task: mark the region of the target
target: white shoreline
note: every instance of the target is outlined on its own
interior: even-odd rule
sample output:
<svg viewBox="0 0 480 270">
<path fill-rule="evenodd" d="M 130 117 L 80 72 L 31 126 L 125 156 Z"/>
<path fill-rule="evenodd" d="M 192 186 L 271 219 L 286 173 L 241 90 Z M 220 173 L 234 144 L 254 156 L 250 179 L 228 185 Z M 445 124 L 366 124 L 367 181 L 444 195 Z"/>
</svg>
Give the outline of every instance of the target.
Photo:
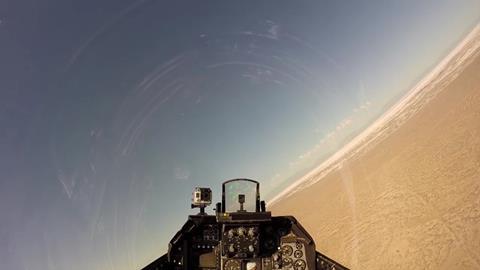
<svg viewBox="0 0 480 270">
<path fill-rule="evenodd" d="M 430 100 L 429 95 L 434 96 L 439 92 L 450 82 L 458 76 L 460 72 L 468 63 L 468 59 L 473 59 L 472 55 L 479 52 L 480 44 L 480 24 L 477 24 L 469 34 L 438 64 L 394 105 L 383 114 L 362 132 L 314 169 L 296 181 L 274 197 L 268 201 L 269 206 L 273 205 L 282 199 L 288 197 L 302 189 L 307 187 L 321 180 L 324 176 L 341 167 L 344 160 L 363 150 L 368 146 L 389 134 L 395 130 Z M 388 129 L 387 124 L 395 119 L 400 122 L 393 128 Z M 405 110 L 412 107 L 412 110 Z"/>
</svg>

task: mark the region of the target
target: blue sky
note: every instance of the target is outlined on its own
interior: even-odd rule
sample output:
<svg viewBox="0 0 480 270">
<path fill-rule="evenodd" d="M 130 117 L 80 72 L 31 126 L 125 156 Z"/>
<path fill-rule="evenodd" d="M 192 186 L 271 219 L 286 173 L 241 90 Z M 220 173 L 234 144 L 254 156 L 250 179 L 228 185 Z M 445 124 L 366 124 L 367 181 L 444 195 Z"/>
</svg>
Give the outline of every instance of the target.
<svg viewBox="0 0 480 270">
<path fill-rule="evenodd" d="M 169 240 L 189 214 L 190 193 L 195 186 L 211 186 L 218 201 L 220 183 L 229 178 L 245 177 L 260 180 L 265 198 L 270 198 L 320 162 L 374 120 L 440 61 L 480 19 L 480 1 L 270 1 L 260 2 L 119 0 L 91 1 L 7 1 L 0 2 L 0 259 L 7 269 L 137 269 L 165 252 Z"/>
</svg>

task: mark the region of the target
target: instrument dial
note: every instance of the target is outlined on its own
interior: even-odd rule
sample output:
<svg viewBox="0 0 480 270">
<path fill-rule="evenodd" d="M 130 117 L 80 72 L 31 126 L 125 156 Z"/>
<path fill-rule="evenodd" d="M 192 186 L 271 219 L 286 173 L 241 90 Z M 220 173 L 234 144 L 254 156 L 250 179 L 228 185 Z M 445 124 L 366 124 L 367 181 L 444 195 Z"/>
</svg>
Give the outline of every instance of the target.
<svg viewBox="0 0 480 270">
<path fill-rule="evenodd" d="M 241 270 L 241 265 L 240 261 L 236 260 L 228 260 L 225 262 L 224 269 L 227 270 Z"/>
<path fill-rule="evenodd" d="M 292 246 L 288 245 L 283 245 L 281 249 L 282 254 L 285 256 L 291 256 L 293 254 L 293 250 Z"/>
<path fill-rule="evenodd" d="M 283 267 L 287 268 L 291 267 L 293 263 L 293 259 L 288 257 L 286 258 L 284 258 L 283 261 Z"/>
<path fill-rule="evenodd" d="M 303 256 L 303 252 L 300 250 L 295 250 L 294 255 L 295 258 L 301 258 Z"/>
<path fill-rule="evenodd" d="M 303 259 L 300 259 L 296 260 L 293 266 L 294 270 L 305 270 L 306 268 L 306 263 Z"/>
</svg>

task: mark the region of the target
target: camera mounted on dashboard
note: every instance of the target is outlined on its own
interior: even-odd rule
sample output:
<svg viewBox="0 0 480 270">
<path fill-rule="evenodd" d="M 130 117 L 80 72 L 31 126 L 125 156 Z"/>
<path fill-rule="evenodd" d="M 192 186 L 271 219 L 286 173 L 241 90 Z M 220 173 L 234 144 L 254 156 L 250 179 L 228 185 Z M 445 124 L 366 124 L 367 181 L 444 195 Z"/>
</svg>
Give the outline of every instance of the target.
<svg viewBox="0 0 480 270">
<path fill-rule="evenodd" d="M 199 215 L 205 215 L 205 208 L 211 204 L 212 202 L 212 192 L 210 188 L 196 187 L 193 192 L 192 195 L 192 199 L 191 208 L 200 208 L 200 212 Z"/>
</svg>

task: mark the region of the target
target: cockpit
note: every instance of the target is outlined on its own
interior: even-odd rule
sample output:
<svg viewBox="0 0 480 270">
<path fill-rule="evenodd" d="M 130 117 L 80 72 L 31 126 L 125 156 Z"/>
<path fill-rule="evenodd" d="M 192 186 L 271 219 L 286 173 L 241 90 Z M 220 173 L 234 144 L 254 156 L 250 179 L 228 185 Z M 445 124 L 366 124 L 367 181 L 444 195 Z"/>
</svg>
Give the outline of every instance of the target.
<svg viewBox="0 0 480 270">
<path fill-rule="evenodd" d="M 287 270 L 346 269 L 332 260 L 315 251 L 315 244 L 312 238 L 297 221 L 294 217 L 288 216 L 272 217 L 270 212 L 266 211 L 265 202 L 260 200 L 260 183 L 250 179 L 234 179 L 223 182 L 222 187 L 222 200 L 216 204 L 215 215 L 207 215 L 204 209 L 212 203 L 211 188 L 195 188 L 192 197 L 192 208 L 200 208 L 200 212 L 196 215 L 191 215 L 185 224 L 170 242 L 168 253 L 143 269 L 145 270 L 232 270 L 268 270 L 283 269 Z"/>
</svg>

